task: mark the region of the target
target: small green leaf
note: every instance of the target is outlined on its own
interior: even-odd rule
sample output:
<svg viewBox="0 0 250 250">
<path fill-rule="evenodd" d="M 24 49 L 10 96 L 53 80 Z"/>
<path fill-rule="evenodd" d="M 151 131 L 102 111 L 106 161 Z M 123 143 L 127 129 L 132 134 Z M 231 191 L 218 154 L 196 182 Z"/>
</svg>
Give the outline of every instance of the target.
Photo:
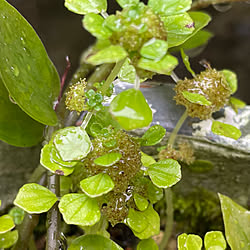
<svg viewBox="0 0 250 250">
<path fill-rule="evenodd" d="M 47 169 L 53 173 L 66 176 L 70 174 L 74 171 L 74 168 L 71 167 L 77 163 L 73 162 L 75 163 L 68 162 L 65 162 L 65 166 L 67 164 L 71 164 L 67 166 L 66 167 L 61 165 L 54 161 L 53 155 L 57 155 L 58 154 L 56 149 L 54 145 L 51 143 L 49 144 L 47 144 L 42 148 L 40 158 L 40 164 Z M 63 162 L 62 159 L 61 161 Z"/>
<path fill-rule="evenodd" d="M 162 140 L 166 133 L 166 129 L 164 128 L 160 125 L 154 125 L 148 129 L 142 137 L 141 145 L 144 146 L 150 146 L 154 145 L 158 143 Z"/>
<path fill-rule="evenodd" d="M 126 224 L 132 229 L 135 236 L 141 239 L 146 239 L 154 235 L 155 235 L 159 234 L 160 228 L 160 219 L 158 213 L 153 209 L 152 205 L 149 205 L 147 209 L 144 211 L 137 211 L 132 208 L 129 209 L 129 211 L 128 215 L 126 219 Z"/>
<path fill-rule="evenodd" d="M 103 236 L 99 235 L 89 234 L 91 235 L 84 235 L 79 237 L 72 241 L 72 242 L 68 250 L 78 250 L 82 249 L 95 250 L 122 250 L 122 248 L 114 242 L 111 240 Z"/>
<path fill-rule="evenodd" d="M 189 165 L 188 164 L 188 169 L 193 172 L 198 173 L 204 173 L 209 171 L 213 169 L 214 167 L 213 163 L 211 161 L 201 160 L 195 160 L 194 162 Z"/>
<path fill-rule="evenodd" d="M 130 83 L 134 83 L 136 78 L 136 70 L 134 66 L 130 64 L 129 59 L 127 58 L 122 67 L 118 75 L 119 79 L 122 81 Z"/>
<path fill-rule="evenodd" d="M 18 239 L 18 231 L 16 230 L 12 231 L 11 231 L 1 234 L 0 235 L 0 246 L 1 250 L 2 248 L 6 249 L 11 247 L 11 246 L 15 244 Z"/>
<path fill-rule="evenodd" d="M 165 55 L 162 59 L 158 61 L 152 60 L 145 58 L 141 57 L 139 61 L 137 66 L 140 68 L 154 72 L 161 74 L 163 74 L 170 75 L 172 70 L 178 65 L 178 61 L 174 56 L 170 55 Z"/>
<path fill-rule="evenodd" d="M 139 2 L 139 0 L 116 0 L 119 5 L 123 8 L 125 8 L 137 5 Z"/>
<path fill-rule="evenodd" d="M 151 203 L 154 204 L 159 201 L 163 198 L 163 190 L 160 188 L 159 188 L 156 186 L 150 181 L 147 188 L 148 197 Z"/>
<path fill-rule="evenodd" d="M 91 143 L 90 139 L 88 135 L 84 129 L 80 127 L 67 127 L 58 131 L 54 138 L 54 142 L 55 146 L 59 153 L 63 161 L 71 161 L 80 160 L 85 157 L 87 156 L 87 155 L 90 151 L 91 147 Z"/>
<path fill-rule="evenodd" d="M 109 29 L 104 26 L 104 18 L 97 14 L 92 13 L 85 15 L 85 16 L 83 20 L 83 25 L 85 28 L 87 30 L 93 35 L 99 39 L 105 39 L 109 38 L 112 34 L 112 33 Z"/>
<path fill-rule="evenodd" d="M 166 41 L 157 39 L 156 38 L 152 38 L 152 39 L 145 43 L 142 47 L 140 51 L 141 56 L 142 56 L 148 59 L 159 60 L 167 53 L 168 48 L 168 44 Z"/>
<path fill-rule="evenodd" d="M 32 214 L 47 212 L 54 204 L 57 200 L 57 198 L 55 194 L 48 189 L 38 184 L 34 183 L 29 183 L 31 184 L 26 184 L 24 185 L 20 188 L 15 200 L 14 199 L 14 204 L 29 213 Z"/>
<path fill-rule="evenodd" d="M 178 14 L 183 13 L 190 9 L 192 2 L 192 0 L 149 0 L 148 2 L 148 6 L 150 7 L 156 12 L 163 16 L 177 15 Z"/>
<path fill-rule="evenodd" d="M 192 69 L 190 64 L 188 55 L 186 54 L 182 48 L 181 49 L 181 56 L 184 64 L 186 68 L 191 74 L 194 78 L 196 74 L 195 73 Z"/>
<path fill-rule="evenodd" d="M 186 100 L 187 99 L 189 102 L 193 103 L 206 106 L 210 106 L 212 103 L 206 99 L 203 95 L 196 93 L 192 93 L 187 91 L 183 91 L 182 94 Z"/>
<path fill-rule="evenodd" d="M 107 193 L 111 191 L 114 187 L 114 183 L 108 174 L 100 173 L 99 174 L 87 178 L 81 181 L 80 184 L 81 189 L 90 197 L 97 197 Z"/>
<path fill-rule="evenodd" d="M 181 168 L 179 164 L 176 160 L 170 159 L 165 159 L 153 164 L 149 166 L 148 171 L 148 173 L 152 181 L 157 187 L 162 188 L 167 188 L 172 186 L 176 184 L 181 178 Z"/>
<path fill-rule="evenodd" d="M 127 56 L 127 52 L 120 46 L 116 45 L 110 45 L 110 46 L 103 49 L 97 52 L 96 54 L 92 55 L 86 59 L 87 62 L 94 65 L 97 65 L 105 63 L 116 63 L 120 61 L 126 57 Z"/>
<path fill-rule="evenodd" d="M 141 151 L 141 161 L 143 165 L 143 166 L 148 167 L 152 164 L 156 163 L 155 159 L 152 157 L 148 155 Z"/>
<path fill-rule="evenodd" d="M 133 89 L 129 89 L 122 92 L 115 97 L 112 101 L 110 105 L 110 111 L 111 113 L 119 123 L 124 130 L 130 130 L 145 127 L 151 123 L 152 119 L 152 112 L 141 91 Z"/>
<path fill-rule="evenodd" d="M 150 239 L 145 239 L 139 242 L 139 244 L 137 246 L 137 250 L 157 250 L 159 249 L 158 246 L 152 238 L 148 238 Z"/>
<path fill-rule="evenodd" d="M 250 211 L 247 210 L 236 203 L 226 196 L 219 194 L 219 198 L 221 203 L 221 207 L 222 211 L 224 224 L 225 228 L 225 233 L 227 241 L 231 248 L 232 249 L 238 249 L 247 250 L 249 249 L 250 235 Z"/>
<path fill-rule="evenodd" d="M 68 224 L 72 224 L 82 226 L 88 226 L 93 225 L 99 221 L 101 216 L 101 215 L 97 201 L 95 199 L 91 198 L 84 194 L 65 194 L 61 199 L 59 205 L 59 209 L 63 216 L 64 221 Z"/>
<path fill-rule="evenodd" d="M 15 224 L 18 225 L 22 223 L 25 213 L 26 212 L 22 209 L 18 207 L 13 207 L 9 212 L 8 214 L 13 218 Z"/>
<path fill-rule="evenodd" d="M 238 86 L 237 75 L 233 72 L 229 70 L 225 69 L 221 71 L 223 74 L 231 90 L 231 94 L 234 94 L 237 90 Z"/>
<path fill-rule="evenodd" d="M 122 156 L 120 153 L 112 152 L 113 153 L 109 153 L 101 156 L 95 159 L 94 162 L 96 165 L 103 166 L 107 166 L 105 167 L 111 166 L 120 160 Z"/>
<path fill-rule="evenodd" d="M 103 11 L 106 11 L 107 9 L 107 0 L 65 0 L 65 7 L 69 10 L 75 13 L 84 15 L 85 14 L 92 13 L 96 13 L 97 14 Z"/>
<path fill-rule="evenodd" d="M 229 102 L 232 107 L 235 111 L 237 113 L 238 113 L 238 109 L 241 109 L 245 107 L 246 105 L 246 103 L 234 97 L 230 97 L 230 98 Z"/>
<path fill-rule="evenodd" d="M 207 232 L 204 238 L 205 249 L 206 248 L 208 250 L 212 249 L 225 250 L 227 246 L 227 244 L 222 232 L 218 231 L 209 231 L 211 232 Z"/>
<path fill-rule="evenodd" d="M 15 227 L 14 221 L 13 220 L 11 216 L 9 215 L 4 215 L 0 217 L 0 234 L 5 233 L 9 231 Z"/>
<path fill-rule="evenodd" d="M 187 235 L 187 234 L 184 233 L 178 236 L 178 249 L 181 250 L 201 250 L 202 246 L 202 240 L 200 236 L 192 234 Z"/>
<path fill-rule="evenodd" d="M 134 200 L 137 207 L 140 211 L 143 211 L 147 209 L 148 205 L 149 204 L 147 199 L 137 193 L 135 193 L 134 196 Z"/>
<path fill-rule="evenodd" d="M 223 123 L 218 121 L 213 121 L 211 129 L 211 131 L 215 134 L 231 138 L 235 140 L 239 139 L 241 136 L 241 131 L 237 128 L 232 125 Z"/>
<path fill-rule="evenodd" d="M 105 20 L 104 22 L 104 26 L 108 27 L 110 30 L 115 31 L 120 31 L 122 26 L 121 22 L 119 21 L 120 19 L 115 15 L 109 15 Z"/>
<path fill-rule="evenodd" d="M 55 112 L 53 109 L 53 102 L 57 100 L 60 89 L 60 82 L 58 74 L 53 64 L 50 60 L 41 41 L 32 27 L 22 16 L 19 12 L 6 1 L 0 0 L 0 28 L 1 32 L 0 41 L 0 74 L 4 84 L 10 95 L 22 110 L 35 120 L 44 124 L 53 126 L 57 124 L 58 120 Z"/>
</svg>

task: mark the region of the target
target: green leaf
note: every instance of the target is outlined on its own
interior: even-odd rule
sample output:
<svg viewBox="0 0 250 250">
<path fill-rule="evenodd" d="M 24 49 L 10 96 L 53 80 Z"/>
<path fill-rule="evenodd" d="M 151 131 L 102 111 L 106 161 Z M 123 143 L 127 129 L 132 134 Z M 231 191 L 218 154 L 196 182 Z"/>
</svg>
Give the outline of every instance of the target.
<svg viewBox="0 0 250 250">
<path fill-rule="evenodd" d="M 156 12 L 163 16 L 177 15 L 178 14 L 183 13 L 190 9 L 192 2 L 192 0 L 149 0 L 148 2 L 148 6 L 150 7 Z"/>
<path fill-rule="evenodd" d="M 35 145 L 39 143 L 42 139 L 43 135 L 44 125 L 39 123 L 34 120 L 24 112 L 21 109 L 18 105 L 11 102 L 10 99 L 9 94 L 4 85 L 0 76 L 0 98 L 1 102 L 0 109 L 0 139 L 12 145 L 20 147 L 27 147 Z"/>
<path fill-rule="evenodd" d="M 224 237 L 222 232 L 218 231 L 210 231 L 212 232 L 207 232 L 204 238 L 205 249 L 206 248 L 208 250 L 212 249 L 225 250 L 227 246 L 227 244 Z"/>
<path fill-rule="evenodd" d="M 55 146 L 59 153 L 63 161 L 71 161 L 80 160 L 85 157 L 87 156 L 91 149 L 91 143 L 90 139 L 88 135 L 84 129 L 80 127 L 67 127 L 58 131 L 54 138 L 54 142 Z"/>
<path fill-rule="evenodd" d="M 167 30 L 167 35 L 168 33 L 167 39 L 169 46 L 169 48 L 180 45 L 181 44 L 185 41 L 186 41 L 189 36 L 195 31 L 195 24 L 191 17 L 190 17 L 188 13 L 183 13 L 185 14 L 174 15 L 170 16 L 162 17 L 162 20 Z"/>
<path fill-rule="evenodd" d="M 139 2 L 139 0 L 116 0 L 119 5 L 123 8 L 125 8 L 137 5 Z"/>
<path fill-rule="evenodd" d="M 186 100 L 187 99 L 189 102 L 193 103 L 206 106 L 210 106 L 212 103 L 206 99 L 203 95 L 196 93 L 192 93 L 187 91 L 183 91 L 182 94 Z"/>
<path fill-rule="evenodd" d="M 152 164 L 156 163 L 155 159 L 152 157 L 148 155 L 141 151 L 141 161 L 143 165 L 143 166 L 148 167 Z"/>
<path fill-rule="evenodd" d="M 112 152 L 113 153 L 109 153 L 101 156 L 95 159 L 94 162 L 96 165 L 103 166 L 107 166 L 105 167 L 111 166 L 120 160 L 122 156 L 120 153 Z"/>
<path fill-rule="evenodd" d="M 105 63 L 116 63 L 120 61 L 126 57 L 127 56 L 127 52 L 120 46 L 116 45 L 110 45 L 110 46 L 103 49 L 97 52 L 96 54 L 92 55 L 86 59 L 87 62 L 94 65 L 97 65 Z"/>
<path fill-rule="evenodd" d="M 91 198 L 84 194 L 65 194 L 61 199 L 59 205 L 59 209 L 63 216 L 64 221 L 68 224 L 72 224 L 82 226 L 88 226 L 93 225 L 99 221 L 101 216 L 97 201 L 95 199 Z"/>
<path fill-rule="evenodd" d="M 130 83 L 134 83 L 136 78 L 136 70 L 134 66 L 130 64 L 129 59 L 127 58 L 122 67 L 118 75 L 119 79 L 122 81 Z"/>
<path fill-rule="evenodd" d="M 159 188 L 156 186 L 150 181 L 147 188 L 148 197 L 151 203 L 154 204 L 159 201 L 163 198 L 163 190 L 160 188 Z"/>
<path fill-rule="evenodd" d="M 145 239 L 139 242 L 139 244 L 137 246 L 137 250 L 157 250 L 159 249 L 157 245 L 153 239 L 151 238 L 147 239 Z"/>
<path fill-rule="evenodd" d="M 135 236 L 141 239 L 146 239 L 154 235 L 155 235 L 159 234 L 160 228 L 160 219 L 158 213 L 153 209 L 152 205 L 149 205 L 147 209 L 144 211 L 137 211 L 132 208 L 129 209 L 129 211 L 128 215 L 126 219 L 126 224 L 132 229 Z"/>
<path fill-rule="evenodd" d="M 27 212 L 31 214 L 34 214 L 46 212 L 52 207 L 57 200 L 57 198 L 55 194 L 48 189 L 38 184 L 34 183 L 29 183 L 31 184 L 26 184 L 24 185 L 20 188 L 15 200 L 14 199 L 14 204 Z"/>
<path fill-rule="evenodd" d="M 90 197 L 92 197 L 92 198 L 100 196 L 109 192 L 114 188 L 114 183 L 108 174 L 100 173 L 99 174 L 87 178 L 81 181 L 80 184 L 81 189 Z"/>
<path fill-rule="evenodd" d="M 215 134 L 231 138 L 235 140 L 239 139 L 241 135 L 241 131 L 237 128 L 232 125 L 223 123 L 218 121 L 213 121 L 211 129 L 211 131 Z"/>
<path fill-rule="evenodd" d="M 122 248 L 114 242 L 111 240 L 105 237 L 100 235 L 96 235 L 92 234 L 93 235 L 84 235 L 79 237 L 74 240 L 73 241 L 68 249 L 69 250 L 78 250 L 82 249 L 95 250 L 122 250 Z"/>
<path fill-rule="evenodd" d="M 75 13 L 84 15 L 85 14 L 92 13 L 96 13 L 97 14 L 103 11 L 106 11 L 107 9 L 107 0 L 65 0 L 65 7 L 69 10 Z"/>
<path fill-rule="evenodd" d="M 0 234 L 0 246 L 1 250 L 2 248 L 6 249 L 10 247 L 15 244 L 18 239 L 18 231 L 16 230 L 12 231 L 10 231 L 6 233 Z"/>
<path fill-rule="evenodd" d="M 15 224 L 18 225 L 22 223 L 25 213 L 26 212 L 22 209 L 18 207 L 13 207 L 9 212 L 8 214 L 13 218 Z"/>
<path fill-rule="evenodd" d="M 203 160 L 195 160 L 194 162 L 190 164 L 187 168 L 193 172 L 198 173 L 204 173 L 209 171 L 213 169 L 214 167 L 213 163 L 211 161 Z"/>
<path fill-rule="evenodd" d="M 110 111 L 111 113 L 119 123 L 124 130 L 130 130 L 140 128 L 148 126 L 152 120 L 152 112 L 141 91 L 133 89 L 129 89 L 122 92 L 115 97 L 112 101 L 110 105 Z"/>
<path fill-rule="evenodd" d="M 181 56 L 184 64 L 186 68 L 191 74 L 194 78 L 196 74 L 195 73 L 192 69 L 189 61 L 189 58 L 187 54 L 186 55 L 184 51 L 181 47 Z"/>
<path fill-rule="evenodd" d="M 245 107 L 246 105 L 246 103 L 234 97 L 230 97 L 229 102 L 232 107 L 235 111 L 237 113 L 238 113 L 238 109 L 241 109 Z"/>
<path fill-rule="evenodd" d="M 104 26 L 104 18 L 97 14 L 92 13 L 85 15 L 85 16 L 83 20 L 83 25 L 85 28 L 87 30 L 93 35 L 99 39 L 105 39 L 109 38 L 112 34 L 112 33 L 109 29 Z"/>
<path fill-rule="evenodd" d="M 152 181 L 157 187 L 162 188 L 167 188 L 172 186 L 176 184 L 181 178 L 181 167 L 177 161 L 172 159 L 165 159 L 151 165 L 150 165 L 148 169 L 148 173 Z"/>
<path fill-rule="evenodd" d="M 143 45 L 140 51 L 141 56 L 142 56 L 148 59 L 159 60 L 167 53 L 168 48 L 168 44 L 166 41 L 157 39 L 155 38 L 153 38 L 151 39 Z"/>
<path fill-rule="evenodd" d="M 247 210 L 236 203 L 226 196 L 219 194 L 219 198 L 221 203 L 221 207 L 222 211 L 224 224 L 225 228 L 225 233 L 227 241 L 231 248 L 232 249 L 238 249 L 247 250 L 249 249 L 250 239 L 250 211 Z"/>
<path fill-rule="evenodd" d="M 137 207 L 140 211 L 143 211 L 147 209 L 148 205 L 149 204 L 147 199 L 137 193 L 135 193 L 134 196 L 134 201 Z"/>
<path fill-rule="evenodd" d="M 58 154 L 56 149 L 55 146 L 51 143 L 49 144 L 47 144 L 42 148 L 40 158 L 40 164 L 47 169 L 53 173 L 66 176 L 71 174 L 74 170 L 75 169 L 71 167 L 76 164 L 75 162 L 73 163 L 69 162 L 65 162 L 65 164 L 70 164 L 66 167 L 61 165 L 54 161 L 53 155 L 57 155 Z"/>
<path fill-rule="evenodd" d="M 0 74 L 4 84 L 10 95 L 20 107 L 21 109 L 35 120 L 44 124 L 53 126 L 57 124 L 57 116 L 53 109 L 53 102 L 57 99 L 60 89 L 60 82 L 58 74 L 53 64 L 50 60 L 41 41 L 31 26 L 21 15 L 17 10 L 5 1 L 1 0 L 0 3 L 0 28 L 1 32 L 0 41 L 0 66 Z"/>
<path fill-rule="evenodd" d="M 178 236 L 178 249 L 181 250 L 200 250 L 202 247 L 202 240 L 200 236 L 192 234 L 190 234 L 188 235 L 184 233 Z"/>
<path fill-rule="evenodd" d="M 158 143 L 162 140 L 166 133 L 166 129 L 164 128 L 160 125 L 154 125 L 148 129 L 142 137 L 141 145 L 144 146 L 150 146 L 154 145 Z"/>
<path fill-rule="evenodd" d="M 221 71 L 223 74 L 231 90 L 231 94 L 234 94 L 237 90 L 238 86 L 237 75 L 232 71 L 225 69 Z"/>
<path fill-rule="evenodd" d="M 15 227 L 14 221 L 13 220 L 11 216 L 9 215 L 4 215 L 0 217 L 0 234 L 5 233 L 9 231 L 13 228 Z"/>
<path fill-rule="evenodd" d="M 178 61 L 174 56 L 170 55 L 165 55 L 162 59 L 158 61 L 147 59 L 142 57 L 139 61 L 137 66 L 140 68 L 154 72 L 161 74 L 163 74 L 170 75 L 172 70 L 178 65 Z"/>
</svg>

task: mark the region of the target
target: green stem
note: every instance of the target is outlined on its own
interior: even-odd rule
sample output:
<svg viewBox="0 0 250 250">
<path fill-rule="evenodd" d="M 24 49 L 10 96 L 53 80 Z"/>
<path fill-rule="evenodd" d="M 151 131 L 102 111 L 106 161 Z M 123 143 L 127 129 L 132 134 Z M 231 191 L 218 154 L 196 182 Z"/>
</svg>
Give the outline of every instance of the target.
<svg viewBox="0 0 250 250">
<path fill-rule="evenodd" d="M 82 123 L 81 126 L 83 129 L 87 129 L 86 128 L 93 114 L 92 112 L 88 112 L 86 116 L 85 117 L 85 118 Z"/>
<path fill-rule="evenodd" d="M 136 74 L 134 86 L 135 89 L 138 90 L 140 89 L 140 79 L 137 74 Z"/>
</svg>

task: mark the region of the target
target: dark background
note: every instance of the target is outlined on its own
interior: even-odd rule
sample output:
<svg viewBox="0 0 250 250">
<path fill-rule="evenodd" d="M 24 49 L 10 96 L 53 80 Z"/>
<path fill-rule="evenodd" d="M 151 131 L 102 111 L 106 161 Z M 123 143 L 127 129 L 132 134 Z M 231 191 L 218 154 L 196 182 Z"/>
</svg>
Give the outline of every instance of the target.
<svg viewBox="0 0 250 250">
<path fill-rule="evenodd" d="M 250 104 L 250 97 L 249 99 L 250 88 L 250 3 L 236 3 L 231 6 L 223 6 L 216 9 L 212 6 L 204 10 L 214 17 L 213 18 L 207 29 L 214 33 L 214 37 L 210 41 L 205 50 L 191 61 L 193 69 L 197 72 L 203 69 L 198 62 L 202 59 L 208 60 L 214 68 L 221 69 L 227 68 L 236 72 L 238 76 L 239 86 L 236 96 Z M 69 12 L 64 6 L 64 0 L 8 0 L 8 2 L 16 7 L 19 11 L 32 25 L 38 33 L 46 48 L 50 57 L 55 64 L 61 76 L 63 74 L 65 66 L 65 57 L 69 55 L 72 65 L 70 75 L 77 68 L 79 59 L 81 52 L 94 42 L 94 38 L 82 28 L 81 22 L 82 16 Z M 108 12 L 113 13 L 118 6 L 114 0 L 109 0 L 109 7 Z M 189 75 L 180 64 L 177 70 L 178 75 L 182 78 L 185 74 Z M 162 77 L 155 79 L 171 81 L 171 79 Z M 224 9 L 230 9 L 225 12 L 220 11 Z"/>
</svg>

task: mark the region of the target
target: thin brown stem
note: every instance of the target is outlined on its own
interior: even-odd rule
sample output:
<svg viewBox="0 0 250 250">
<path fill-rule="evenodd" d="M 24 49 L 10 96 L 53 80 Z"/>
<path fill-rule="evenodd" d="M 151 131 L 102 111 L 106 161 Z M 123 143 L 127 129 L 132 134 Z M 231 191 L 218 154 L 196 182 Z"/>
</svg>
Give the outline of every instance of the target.
<svg viewBox="0 0 250 250">
<path fill-rule="evenodd" d="M 221 4 L 228 3 L 241 2 L 245 2 L 248 0 L 196 0 L 198 1 L 194 1 L 192 5 L 191 10 L 197 10 L 205 8 L 213 4 Z"/>
</svg>

